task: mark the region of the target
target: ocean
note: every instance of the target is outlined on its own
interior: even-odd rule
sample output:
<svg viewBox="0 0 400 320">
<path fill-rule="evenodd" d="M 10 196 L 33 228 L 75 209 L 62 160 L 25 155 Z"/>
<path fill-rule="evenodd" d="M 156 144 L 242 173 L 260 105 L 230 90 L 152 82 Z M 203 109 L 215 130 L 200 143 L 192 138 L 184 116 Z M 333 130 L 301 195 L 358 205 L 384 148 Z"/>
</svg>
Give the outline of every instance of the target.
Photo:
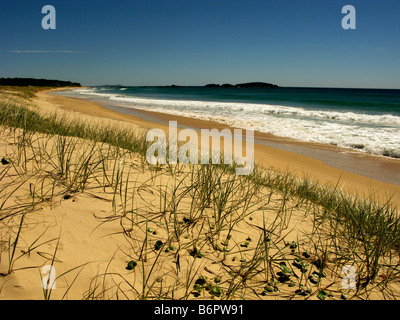
<svg viewBox="0 0 400 320">
<path fill-rule="evenodd" d="M 400 90 L 378 89 L 302 88 L 231 88 L 219 87 L 215 88 L 203 87 L 106 87 L 79 88 L 61 94 L 65 96 L 88 99 L 102 104 L 170 114 L 206 120 L 211 120 L 244 129 L 251 129 L 301 141 L 329 144 L 365 153 L 396 158 L 400 158 Z"/>
</svg>

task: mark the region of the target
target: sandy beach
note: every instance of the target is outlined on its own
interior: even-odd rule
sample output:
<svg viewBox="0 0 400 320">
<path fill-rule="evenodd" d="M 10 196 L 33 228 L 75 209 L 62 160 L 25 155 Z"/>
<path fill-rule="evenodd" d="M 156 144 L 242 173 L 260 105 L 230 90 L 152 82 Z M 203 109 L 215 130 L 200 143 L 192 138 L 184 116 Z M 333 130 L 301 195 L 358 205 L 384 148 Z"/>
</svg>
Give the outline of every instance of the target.
<svg viewBox="0 0 400 320">
<path fill-rule="evenodd" d="M 351 225 L 335 226 L 327 217 L 338 208 L 328 209 L 299 197 L 285 192 L 291 188 L 290 181 L 283 191 L 229 173 L 214 166 L 150 166 L 137 154 L 103 143 L 78 138 L 1 128 L 0 156 L 4 159 L 0 172 L 1 205 L 0 299 L 66 299 L 265 299 L 269 300 L 286 299 L 381 299 L 399 297 L 399 286 L 396 273 L 385 262 L 398 263 L 397 251 L 383 250 L 378 272 L 370 270 L 373 260 L 367 259 L 369 245 L 364 247 L 350 233 Z M 158 128 L 168 132 L 168 121 L 176 120 L 181 128 L 226 128 L 218 123 L 137 111 L 136 116 L 123 114 L 92 102 L 39 92 L 29 105 L 30 109 L 44 116 L 58 115 L 66 126 L 77 121 L 97 127 L 126 129 L 144 133 L 149 129 Z M 289 171 L 299 178 L 307 177 L 317 184 L 334 187 L 353 196 L 364 196 L 384 203 L 390 198 L 395 207 L 400 203 L 400 187 L 332 167 L 317 159 L 256 143 L 255 148 L 255 161 L 262 168 L 273 168 L 283 172 Z M 341 287 L 343 264 L 353 265 L 361 276 L 357 280 L 361 285 L 359 289 Z M 279 142 L 277 137 L 255 133 L 256 141 Z M 396 170 L 397 162 L 376 158 L 377 163 L 381 161 Z M 351 212 L 349 202 L 344 201 L 342 213 Z M 55 280 L 55 287 L 46 287 L 46 281 Z M 278 175 L 276 180 L 289 179 L 286 174 Z M 369 284 L 373 289 L 362 289 Z M 389 287 L 387 279 L 393 279 Z M 327 147 L 331 152 L 338 149 Z"/>
</svg>

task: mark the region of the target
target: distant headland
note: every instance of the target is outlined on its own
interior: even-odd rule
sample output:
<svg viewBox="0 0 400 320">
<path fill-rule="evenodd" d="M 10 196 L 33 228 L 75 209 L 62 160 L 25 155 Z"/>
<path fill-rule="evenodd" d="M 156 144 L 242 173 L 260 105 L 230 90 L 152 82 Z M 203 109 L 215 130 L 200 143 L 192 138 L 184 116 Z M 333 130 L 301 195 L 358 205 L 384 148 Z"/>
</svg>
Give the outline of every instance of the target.
<svg viewBox="0 0 400 320">
<path fill-rule="evenodd" d="M 49 87 L 81 87 L 81 83 L 75 83 L 70 81 L 54 80 L 43 79 L 25 78 L 0 78 L 0 86 L 26 86 Z"/>
<path fill-rule="evenodd" d="M 127 88 L 131 87 L 142 88 L 152 87 L 163 88 L 191 88 L 195 87 L 210 88 L 279 88 L 279 86 L 275 84 L 264 82 L 248 82 L 244 83 L 233 84 L 227 83 L 221 84 L 211 83 L 207 84 L 204 86 L 195 86 L 191 85 L 191 86 L 180 85 L 170 84 L 172 85 L 146 86 L 127 86 L 120 84 L 110 84 L 98 86 L 94 86 L 96 87 L 100 87 L 121 88 Z"/>
<path fill-rule="evenodd" d="M 220 87 L 227 88 L 231 87 L 240 88 L 276 88 L 280 86 L 274 84 L 261 82 L 249 82 L 247 83 L 242 83 L 234 85 L 226 83 L 227 84 L 218 85 L 220 84 L 208 84 L 204 86 L 206 87 Z"/>
</svg>

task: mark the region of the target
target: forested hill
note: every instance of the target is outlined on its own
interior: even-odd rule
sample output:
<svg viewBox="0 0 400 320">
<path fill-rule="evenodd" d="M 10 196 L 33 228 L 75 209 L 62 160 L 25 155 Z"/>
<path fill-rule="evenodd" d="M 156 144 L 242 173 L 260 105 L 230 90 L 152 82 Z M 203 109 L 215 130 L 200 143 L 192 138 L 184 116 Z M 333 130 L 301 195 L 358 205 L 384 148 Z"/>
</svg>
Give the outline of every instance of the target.
<svg viewBox="0 0 400 320">
<path fill-rule="evenodd" d="M 25 78 L 0 78 L 0 86 L 31 86 L 58 87 L 81 87 L 81 83 L 75 83 L 70 81 L 54 80 L 43 79 Z"/>
</svg>

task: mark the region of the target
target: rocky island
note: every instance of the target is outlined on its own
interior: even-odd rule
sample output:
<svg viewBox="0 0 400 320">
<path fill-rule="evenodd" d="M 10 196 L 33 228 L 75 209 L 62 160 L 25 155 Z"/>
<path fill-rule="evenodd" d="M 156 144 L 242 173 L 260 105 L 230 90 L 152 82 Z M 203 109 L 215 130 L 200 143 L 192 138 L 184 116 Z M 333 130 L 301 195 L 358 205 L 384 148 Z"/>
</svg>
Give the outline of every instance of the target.
<svg viewBox="0 0 400 320">
<path fill-rule="evenodd" d="M 208 84 L 204 86 L 209 88 L 214 87 L 222 87 L 226 88 L 227 87 L 246 88 L 276 88 L 280 86 L 274 84 L 261 82 L 250 82 L 248 83 L 243 83 L 234 85 L 230 84 L 225 84 L 221 85 L 217 84 Z"/>
</svg>

